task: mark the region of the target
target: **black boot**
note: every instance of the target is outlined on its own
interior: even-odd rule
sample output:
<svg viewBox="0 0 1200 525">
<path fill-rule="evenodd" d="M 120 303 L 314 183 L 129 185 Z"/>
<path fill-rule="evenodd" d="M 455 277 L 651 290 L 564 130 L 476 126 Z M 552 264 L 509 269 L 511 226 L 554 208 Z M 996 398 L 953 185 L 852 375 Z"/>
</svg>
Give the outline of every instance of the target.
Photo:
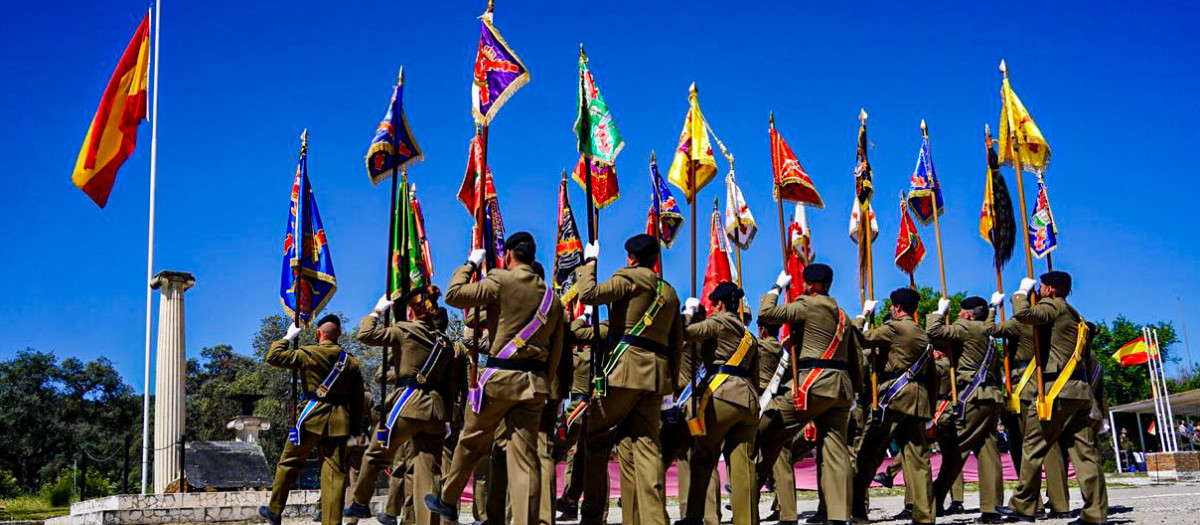
<svg viewBox="0 0 1200 525">
<path fill-rule="evenodd" d="M 945 514 L 948 515 L 966 513 L 963 501 L 952 501 L 949 507 L 945 508 Z"/>
<path fill-rule="evenodd" d="M 558 519 L 564 521 L 576 521 L 579 517 L 579 510 L 578 506 L 563 498 L 559 498 L 556 502 L 556 510 L 561 513 Z"/>
<path fill-rule="evenodd" d="M 996 512 L 1001 515 L 1012 520 L 1031 523 L 1035 521 L 1035 517 L 1033 516 L 1022 514 L 1017 512 L 1011 508 L 1006 506 L 996 506 Z"/>
<path fill-rule="evenodd" d="M 889 519 L 898 521 L 902 520 L 905 521 L 912 520 L 913 516 L 912 504 L 906 504 L 904 509 L 899 513 Z"/>
<path fill-rule="evenodd" d="M 368 519 L 372 517 L 372 514 L 368 505 L 363 505 L 353 501 L 350 504 L 343 512 L 343 517 L 351 517 L 363 519 Z"/>
<path fill-rule="evenodd" d="M 893 488 L 893 481 L 891 477 L 887 477 L 885 473 L 877 473 L 872 480 L 887 488 Z"/>
<path fill-rule="evenodd" d="M 442 501 L 439 496 L 433 494 L 425 495 L 424 502 L 430 511 L 441 516 L 445 519 L 451 521 L 458 521 L 458 508 Z"/>
<path fill-rule="evenodd" d="M 259 515 L 267 522 L 272 525 L 281 525 L 281 515 L 270 512 L 269 508 L 265 506 L 261 506 L 258 511 Z"/>
<path fill-rule="evenodd" d="M 382 525 L 397 525 L 397 517 L 389 515 L 384 512 L 376 513 L 376 520 Z"/>
<path fill-rule="evenodd" d="M 1003 517 L 998 513 L 993 512 L 991 513 L 981 513 L 980 517 L 975 520 L 975 523 L 990 525 L 1004 523 Z"/>
<path fill-rule="evenodd" d="M 826 514 L 819 513 L 815 513 L 806 519 L 804 523 L 812 525 L 818 525 L 823 524 L 828 522 L 828 518 Z"/>
</svg>

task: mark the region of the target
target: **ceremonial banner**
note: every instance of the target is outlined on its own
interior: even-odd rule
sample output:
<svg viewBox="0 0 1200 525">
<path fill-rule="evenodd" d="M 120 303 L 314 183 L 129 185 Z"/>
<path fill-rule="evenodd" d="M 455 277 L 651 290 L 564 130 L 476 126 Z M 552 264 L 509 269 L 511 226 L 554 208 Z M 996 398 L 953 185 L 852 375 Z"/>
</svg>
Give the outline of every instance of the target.
<svg viewBox="0 0 1200 525">
<path fill-rule="evenodd" d="M 434 267 L 432 261 L 432 256 L 425 225 L 425 221 L 421 203 L 417 196 L 417 187 L 413 183 L 411 187 L 412 211 L 415 219 L 416 229 L 416 235 L 420 245 L 421 257 L 427 280 L 434 275 Z"/>
<path fill-rule="evenodd" d="M 403 77 L 401 72 L 391 98 L 385 117 L 379 124 L 366 156 L 366 165 L 369 177 L 374 185 L 391 176 L 393 171 L 423 161 L 423 155 L 412 134 L 403 112 Z"/>
<path fill-rule="evenodd" d="M 994 247 L 994 267 L 999 268 L 1011 258 L 1015 244 L 1016 226 L 1012 200 L 1005 181 L 999 169 L 998 158 L 990 137 L 986 142 L 988 169 L 980 221 L 980 233 L 984 240 Z"/>
<path fill-rule="evenodd" d="M 592 171 L 592 191 L 593 205 L 601 210 L 619 199 L 620 195 L 615 167 L 597 158 L 593 158 L 591 167 Z M 586 193 L 586 175 L 583 155 L 581 155 L 572 173 L 572 177 Z"/>
<path fill-rule="evenodd" d="M 917 229 L 911 216 L 908 212 L 908 206 L 901 202 L 901 223 L 898 236 L 894 261 L 896 265 L 906 273 L 912 275 L 919 264 L 926 255 L 926 250 L 918 235 Z"/>
<path fill-rule="evenodd" d="M 136 143 L 137 127 L 147 116 L 147 95 L 149 64 L 149 37 L 150 21 L 148 13 L 142 20 L 120 60 L 102 96 L 100 103 L 86 134 L 73 171 L 72 179 L 74 184 L 88 195 L 99 207 L 104 208 L 115 181 L 118 170 L 133 152 Z"/>
<path fill-rule="evenodd" d="M 323 309 L 336 290 L 336 281 L 326 236 L 307 173 L 307 147 L 305 135 L 291 192 L 287 232 L 284 240 L 280 295 L 282 306 L 290 317 L 298 314 L 300 322 L 306 325 Z"/>
<path fill-rule="evenodd" d="M 695 177 L 694 188 L 697 193 L 715 177 L 717 167 L 706 124 L 698 103 L 698 96 L 693 83 L 689 96 L 689 108 L 674 158 L 668 173 L 669 182 L 682 190 L 688 203 L 693 201 L 692 187 L 693 183 L 689 178 L 689 174 Z"/>
<path fill-rule="evenodd" d="M 575 131 L 579 141 L 579 152 L 610 165 L 614 164 L 617 156 L 625 145 L 617 126 L 588 66 L 588 61 L 580 49 L 579 70 L 581 80 L 579 98 L 580 111 L 575 124 Z"/>
<path fill-rule="evenodd" d="M 1035 257 L 1043 258 L 1057 247 L 1057 228 L 1050 207 L 1045 183 L 1042 175 L 1038 173 L 1037 184 L 1037 192 L 1036 205 L 1029 223 L 1029 237 L 1030 247 Z"/>
<path fill-rule="evenodd" d="M 710 240 L 710 252 L 700 299 L 702 305 L 708 313 L 712 312 L 713 304 L 708 295 L 722 282 L 735 282 L 724 240 L 720 212 L 714 210 L 711 217 Z"/>
<path fill-rule="evenodd" d="M 922 224 L 928 225 L 934 218 L 934 212 L 940 216 L 945 211 L 942 192 L 932 160 L 928 138 L 924 138 L 919 153 L 915 169 L 910 181 L 910 185 L 907 196 L 908 204 Z"/>
<path fill-rule="evenodd" d="M 868 151 L 869 143 L 867 137 L 867 130 L 865 122 L 866 114 L 864 110 L 860 115 L 860 128 L 857 141 L 855 176 L 856 190 L 856 202 L 868 205 L 873 194 L 873 173 L 868 158 Z"/>
<path fill-rule="evenodd" d="M 1149 346 L 1143 337 L 1140 337 L 1122 346 L 1118 350 L 1112 357 L 1123 367 L 1133 366 L 1147 363 L 1149 359 Z"/>
<path fill-rule="evenodd" d="M 502 106 L 512 95 L 529 81 L 529 72 L 493 25 L 493 13 L 489 10 L 480 17 L 482 23 L 481 34 L 473 71 L 472 97 L 473 101 L 472 113 L 477 124 L 487 126 Z"/>
<path fill-rule="evenodd" d="M 392 229 L 393 235 L 390 245 L 391 261 L 392 266 L 391 279 L 392 300 L 397 300 L 411 289 L 426 286 L 429 282 L 429 272 L 425 265 L 424 253 L 418 231 L 417 213 L 414 208 L 412 188 L 406 183 L 398 185 L 397 208 L 394 214 L 397 222 Z"/>
<path fill-rule="evenodd" d="M 799 162 L 793 151 L 774 127 L 772 118 L 772 125 L 769 132 L 772 164 L 774 176 L 774 196 L 776 200 L 794 201 L 817 208 L 823 208 L 824 204 L 811 179 Z"/>
<path fill-rule="evenodd" d="M 794 301 L 803 294 L 805 282 L 803 278 L 803 271 L 805 267 L 813 262 L 815 258 L 815 252 L 812 246 L 811 232 L 807 222 L 805 206 L 796 202 L 793 219 L 788 226 L 787 270 L 792 279 L 792 283 L 789 287 L 787 297 L 788 301 Z"/>
<path fill-rule="evenodd" d="M 574 298 L 576 294 L 576 281 L 574 270 L 583 265 L 582 243 L 568 198 L 567 181 L 565 175 L 560 183 L 558 209 L 557 236 L 554 264 L 554 276 L 553 280 L 555 291 L 561 298 L 564 304 Z"/>
<path fill-rule="evenodd" d="M 670 248 L 675 240 L 680 229 L 684 222 L 682 212 L 669 188 L 659 173 L 657 163 L 651 162 L 652 201 L 648 212 L 647 227 L 647 234 L 653 236 L 657 234 L 659 240 L 665 248 Z M 658 224 L 657 233 L 654 222 L 657 218 Z"/>
<path fill-rule="evenodd" d="M 490 232 L 493 241 L 490 252 L 495 256 L 496 267 L 503 263 L 503 250 L 504 228 L 492 175 L 490 169 L 484 170 L 483 152 L 481 138 L 477 134 L 470 143 L 468 165 L 457 197 L 474 219 L 482 213 L 484 222 L 482 231 L 477 223 L 473 230 L 473 248 L 477 249 L 485 247 L 484 237 L 485 232 Z"/>
<path fill-rule="evenodd" d="M 1023 170 L 1043 174 L 1048 167 L 1051 155 L 1049 146 L 1041 132 L 1012 88 L 1006 75 L 1002 82 L 1001 96 L 1002 100 L 1002 110 L 1000 115 L 999 160 L 1002 165 L 1015 168 L 1015 162 L 1018 157 Z"/>
<path fill-rule="evenodd" d="M 860 243 L 859 236 L 861 225 L 861 215 L 863 208 L 859 200 L 856 199 L 852 209 L 852 212 L 849 223 L 849 234 L 852 241 L 856 243 Z M 868 212 L 870 235 L 869 240 L 873 243 L 876 239 L 879 233 L 879 228 L 875 213 L 872 206 L 868 203 L 867 208 Z"/>
<path fill-rule="evenodd" d="M 757 232 L 757 227 L 753 216 L 749 209 L 742 192 L 736 181 L 734 172 L 730 171 L 725 179 L 727 193 L 726 197 L 725 220 L 726 224 L 725 232 L 729 240 L 739 248 L 744 250 L 748 249 Z"/>
</svg>

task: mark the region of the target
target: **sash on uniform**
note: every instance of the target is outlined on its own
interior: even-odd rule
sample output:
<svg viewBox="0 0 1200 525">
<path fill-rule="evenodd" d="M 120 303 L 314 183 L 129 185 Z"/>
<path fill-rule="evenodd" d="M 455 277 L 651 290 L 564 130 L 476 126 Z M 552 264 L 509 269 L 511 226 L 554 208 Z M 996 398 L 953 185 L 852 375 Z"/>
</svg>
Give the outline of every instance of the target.
<svg viewBox="0 0 1200 525">
<path fill-rule="evenodd" d="M 761 395 L 759 400 L 760 416 L 765 413 L 776 392 L 779 388 L 783 377 L 789 365 L 790 357 L 788 349 L 783 348 L 781 354 L 781 359 L 774 372 L 771 379 Z"/>
<path fill-rule="evenodd" d="M 694 436 L 702 436 L 706 434 L 706 428 L 704 418 L 705 409 L 710 399 L 715 392 L 729 377 L 730 373 L 718 371 L 709 381 L 700 399 L 697 411 L 687 422 L 689 432 Z M 743 327 L 743 335 L 735 352 L 726 362 L 726 366 L 736 368 L 740 366 L 753 343 L 754 339 L 749 330 Z"/>
<path fill-rule="evenodd" d="M 658 279 L 656 287 L 655 298 L 636 325 L 625 335 L 639 338 L 653 322 L 665 303 L 665 297 L 663 293 L 663 279 Z M 606 394 L 607 378 L 615 368 L 618 362 L 630 345 L 623 336 L 620 341 L 613 350 L 603 368 L 602 374 L 594 379 L 594 384 L 596 395 L 602 397 Z"/>
<path fill-rule="evenodd" d="M 1014 388 L 1009 400 L 1009 410 L 1014 413 L 1020 413 L 1020 394 L 1031 379 L 1034 373 L 1035 369 L 1033 362 L 1029 362 L 1026 366 L 1016 387 Z"/>
<path fill-rule="evenodd" d="M 300 445 L 300 440 L 301 430 L 306 419 L 323 400 L 337 380 L 344 369 L 348 359 L 348 355 L 343 349 L 340 353 L 337 361 L 326 377 L 316 390 L 314 398 L 309 399 L 305 406 L 297 417 L 294 428 L 289 429 L 289 433 L 288 442 L 293 445 Z"/>
<path fill-rule="evenodd" d="M 1072 377 L 1087 340 L 1088 328 L 1085 322 L 1080 321 L 1077 330 L 1077 337 L 1073 353 L 1060 371 L 1046 396 L 1044 405 L 1039 408 L 1038 412 L 1039 420 L 1046 421 L 1051 419 L 1053 403 L 1067 383 Z"/>
<path fill-rule="evenodd" d="M 959 419 L 965 418 L 965 407 L 967 402 L 977 391 L 984 381 L 986 381 L 991 362 L 995 354 L 995 339 L 989 337 L 989 345 L 979 368 L 968 384 L 963 388 L 958 397 L 958 402 L 954 408 L 954 412 Z M 957 378 L 952 378 L 953 381 L 957 381 Z"/>
<path fill-rule="evenodd" d="M 881 413 L 887 409 L 891 401 L 900 391 L 905 386 L 910 383 L 916 375 L 923 367 L 931 354 L 932 346 L 928 344 L 925 350 L 913 364 L 902 373 L 888 390 L 879 400 L 879 407 L 876 412 Z"/>
<path fill-rule="evenodd" d="M 796 409 L 802 411 L 807 409 L 808 391 L 824 369 L 815 367 L 810 369 L 803 380 L 794 383 L 793 401 Z M 838 321 L 834 335 L 825 351 L 820 358 L 822 360 L 828 360 L 832 359 L 838 348 L 842 339 L 845 327 L 845 316 L 844 311 L 838 308 Z"/>
<path fill-rule="evenodd" d="M 495 358 L 500 359 L 509 359 L 525 346 L 528 342 L 545 323 L 553 301 L 553 291 L 550 286 L 546 286 L 546 290 L 542 301 L 531 320 L 507 343 Z M 468 391 L 468 402 L 473 410 L 478 413 L 480 409 L 485 385 L 495 372 L 495 368 L 485 367 L 479 378 L 476 389 Z"/>
<path fill-rule="evenodd" d="M 390 447 L 390 440 L 391 432 L 401 412 L 413 398 L 416 392 L 423 388 L 412 384 L 410 380 L 404 385 L 392 407 L 384 423 L 384 427 L 376 431 L 376 440 Z M 446 345 L 446 340 L 438 335 L 435 339 L 433 347 L 415 378 L 415 382 L 419 385 L 424 385 L 428 376 L 438 361 Z"/>
</svg>

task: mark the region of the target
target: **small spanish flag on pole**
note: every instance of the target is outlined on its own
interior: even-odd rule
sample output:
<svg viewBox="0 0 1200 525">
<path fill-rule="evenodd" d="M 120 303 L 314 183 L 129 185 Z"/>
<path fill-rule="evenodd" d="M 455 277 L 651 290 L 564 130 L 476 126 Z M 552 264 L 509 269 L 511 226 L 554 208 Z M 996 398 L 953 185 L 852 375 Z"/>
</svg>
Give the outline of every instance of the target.
<svg viewBox="0 0 1200 525">
<path fill-rule="evenodd" d="M 1120 347 L 1112 356 L 1121 366 L 1126 367 L 1148 363 L 1149 351 L 1149 347 L 1143 337 L 1139 337 Z"/>
<path fill-rule="evenodd" d="M 98 109 L 89 128 L 75 166 L 72 179 L 75 185 L 85 192 L 99 207 L 104 208 L 115 181 L 117 171 L 134 150 L 138 125 L 147 118 L 147 96 L 150 56 L 149 37 L 150 21 L 148 13 L 141 22 L 118 64 L 104 92 Z"/>
</svg>

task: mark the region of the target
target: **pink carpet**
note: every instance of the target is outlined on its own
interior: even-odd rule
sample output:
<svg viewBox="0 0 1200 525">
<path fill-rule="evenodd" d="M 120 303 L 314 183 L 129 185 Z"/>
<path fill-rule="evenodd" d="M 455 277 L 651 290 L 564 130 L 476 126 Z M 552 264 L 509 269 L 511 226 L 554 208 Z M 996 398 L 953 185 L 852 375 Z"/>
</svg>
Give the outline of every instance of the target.
<svg viewBox="0 0 1200 525">
<path fill-rule="evenodd" d="M 817 490 L 817 480 L 815 460 L 811 458 L 806 458 L 795 465 L 796 487 L 801 490 Z M 678 496 L 678 477 L 676 469 L 673 464 L 666 472 L 666 493 L 668 497 Z M 619 497 L 619 470 L 616 462 L 609 462 L 608 469 L 610 484 L 610 498 Z M 978 480 L 978 465 L 975 457 L 970 455 L 964 467 L 963 473 L 965 482 L 974 482 Z M 1003 480 L 1014 481 L 1018 478 L 1009 454 L 1001 454 L 1001 461 L 1003 469 Z M 557 468 L 557 487 L 556 494 L 560 494 L 565 483 L 565 464 L 560 463 Z M 941 465 L 941 454 L 933 454 L 930 459 L 931 467 L 935 476 Z M 720 476 L 723 484 L 728 481 L 724 462 L 719 465 Z M 468 483 L 463 496 L 468 502 L 472 497 L 472 484 Z M 904 486 L 903 474 L 899 473 L 894 482 L 895 486 Z M 892 461 L 888 457 L 880 467 L 879 472 L 883 472 Z M 1068 462 L 1068 477 L 1074 477 L 1073 469 Z M 873 483 L 872 488 L 881 486 Z"/>
</svg>

